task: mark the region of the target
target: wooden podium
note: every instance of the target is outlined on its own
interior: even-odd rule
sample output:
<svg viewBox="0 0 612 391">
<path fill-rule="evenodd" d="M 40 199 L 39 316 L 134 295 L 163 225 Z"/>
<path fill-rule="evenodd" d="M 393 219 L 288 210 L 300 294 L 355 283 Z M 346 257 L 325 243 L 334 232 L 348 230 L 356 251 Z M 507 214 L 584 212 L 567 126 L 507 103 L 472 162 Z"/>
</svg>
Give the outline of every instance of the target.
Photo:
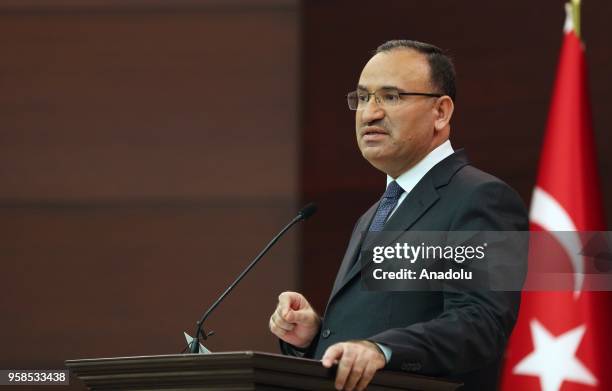
<svg viewBox="0 0 612 391">
<path fill-rule="evenodd" d="M 165 390 L 230 390 L 234 391 L 259 390 L 334 390 L 335 369 L 325 369 L 319 361 L 258 352 L 246 351 L 205 354 L 191 354 L 68 360 L 65 365 L 91 390 Z M 395 372 L 381 371 L 375 377 L 367 389 L 372 391 L 395 390 L 455 390 L 462 384 L 440 379 Z"/>
</svg>

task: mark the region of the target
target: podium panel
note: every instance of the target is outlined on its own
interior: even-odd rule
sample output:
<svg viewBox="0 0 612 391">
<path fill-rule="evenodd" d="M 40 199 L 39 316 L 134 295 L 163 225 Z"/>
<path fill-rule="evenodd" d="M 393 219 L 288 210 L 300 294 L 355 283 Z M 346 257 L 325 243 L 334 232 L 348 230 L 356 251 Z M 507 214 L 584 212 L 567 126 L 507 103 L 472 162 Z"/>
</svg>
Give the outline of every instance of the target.
<svg viewBox="0 0 612 391">
<path fill-rule="evenodd" d="M 262 390 L 270 391 L 287 390 L 334 390 L 335 368 L 325 369 L 319 361 L 259 352 L 244 351 L 206 354 L 188 354 L 68 360 L 65 366 L 91 390 L 121 390 L 140 391 L 167 390 L 196 391 L 229 390 L 233 391 Z M 455 390 L 462 384 L 446 380 L 396 372 L 379 371 L 367 389 L 372 391 L 405 390 L 415 391 L 419 390 L 444 391 Z"/>
</svg>

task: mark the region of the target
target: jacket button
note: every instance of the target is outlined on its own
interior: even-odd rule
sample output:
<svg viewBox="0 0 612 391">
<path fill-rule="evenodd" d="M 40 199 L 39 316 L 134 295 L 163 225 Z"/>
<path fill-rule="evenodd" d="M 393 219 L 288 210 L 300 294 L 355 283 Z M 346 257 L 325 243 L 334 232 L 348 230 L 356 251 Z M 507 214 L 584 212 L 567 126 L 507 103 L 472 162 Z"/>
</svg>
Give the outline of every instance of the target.
<svg viewBox="0 0 612 391">
<path fill-rule="evenodd" d="M 321 336 L 324 338 L 328 338 L 330 336 L 331 332 L 329 329 L 325 329 L 324 331 L 323 329 Z"/>
<path fill-rule="evenodd" d="M 417 362 L 403 362 L 400 367 L 402 371 L 412 372 L 416 372 L 421 371 L 422 367 L 421 363 Z"/>
</svg>

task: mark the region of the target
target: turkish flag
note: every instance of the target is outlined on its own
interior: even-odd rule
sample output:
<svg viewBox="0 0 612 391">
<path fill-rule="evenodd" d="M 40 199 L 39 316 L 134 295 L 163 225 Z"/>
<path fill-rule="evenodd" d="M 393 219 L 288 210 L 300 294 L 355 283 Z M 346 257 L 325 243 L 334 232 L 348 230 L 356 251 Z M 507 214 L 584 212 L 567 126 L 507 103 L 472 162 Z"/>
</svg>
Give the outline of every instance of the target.
<svg viewBox="0 0 612 391">
<path fill-rule="evenodd" d="M 581 390 L 612 390 L 612 367 L 610 363 L 612 355 L 612 293 L 587 291 L 583 273 L 574 273 L 573 290 L 550 292 L 523 292 L 519 319 L 509 342 L 500 388 L 507 391 L 522 390 L 562 391 Z M 545 135 L 538 175 L 530 210 L 531 231 L 605 231 L 591 119 L 584 46 L 574 30 L 571 15 L 568 15 Z M 558 243 L 562 256 L 547 255 L 549 261 L 559 262 L 559 269 L 584 272 L 586 257 L 573 258 L 562 250 L 568 246 L 561 239 Z M 539 260 L 530 249 L 530 267 Z M 566 232 L 563 237 L 571 237 L 574 233 Z M 576 240 L 580 240 L 580 235 L 576 233 Z"/>
</svg>

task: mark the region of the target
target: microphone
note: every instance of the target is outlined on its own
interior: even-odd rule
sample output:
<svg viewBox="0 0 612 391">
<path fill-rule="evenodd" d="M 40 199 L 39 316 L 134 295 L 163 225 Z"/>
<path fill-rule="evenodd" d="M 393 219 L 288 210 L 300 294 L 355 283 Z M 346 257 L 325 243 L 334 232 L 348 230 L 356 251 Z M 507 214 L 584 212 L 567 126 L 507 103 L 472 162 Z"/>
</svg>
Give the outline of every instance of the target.
<svg viewBox="0 0 612 391">
<path fill-rule="evenodd" d="M 304 206 L 292 220 L 276 235 L 239 275 L 236 279 L 221 295 L 208 309 L 196 324 L 196 331 L 192 340 L 188 346 L 189 348 L 189 353 L 199 353 L 200 338 L 205 340 L 214 333 L 212 332 L 207 333 L 203 332 L 203 324 L 212 312 L 257 263 L 269 250 L 284 234 L 287 231 L 298 222 L 307 219 L 317 212 L 317 205 L 311 202 Z"/>
<path fill-rule="evenodd" d="M 305 220 L 315 214 L 318 208 L 318 207 L 315 203 L 311 202 L 306 205 L 298 212 L 298 216 L 301 220 Z"/>
</svg>

